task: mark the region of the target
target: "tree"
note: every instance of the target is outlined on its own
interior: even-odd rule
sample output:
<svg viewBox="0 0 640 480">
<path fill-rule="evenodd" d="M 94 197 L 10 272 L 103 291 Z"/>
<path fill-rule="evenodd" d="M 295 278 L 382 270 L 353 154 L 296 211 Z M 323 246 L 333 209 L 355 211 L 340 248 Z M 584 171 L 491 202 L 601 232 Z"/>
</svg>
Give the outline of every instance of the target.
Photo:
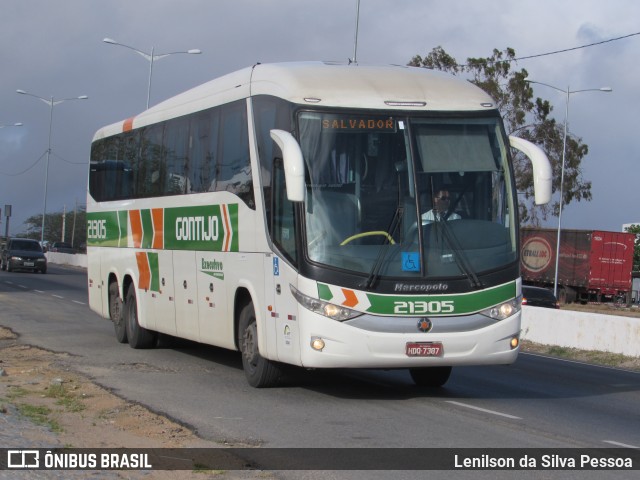
<svg viewBox="0 0 640 480">
<path fill-rule="evenodd" d="M 559 192 L 562 164 L 564 123 L 558 124 L 555 119 L 550 117 L 553 107 L 550 102 L 539 97 L 533 100 L 533 89 L 525 80 L 529 74 L 525 69 L 515 70 L 515 50 L 508 48 L 503 51 L 495 49 L 489 58 L 468 58 L 466 65 L 461 65 L 438 45 L 424 58 L 417 54 L 408 64 L 412 66 L 425 67 L 440 70 L 456 75 L 468 75 L 470 81 L 481 88 L 495 100 L 498 108 L 502 115 L 507 132 L 531 141 L 543 149 L 551 162 L 553 170 L 553 192 Z M 547 205 L 537 206 L 533 203 L 533 176 L 529 162 L 520 152 L 514 155 L 514 166 L 517 190 L 520 195 L 519 209 L 521 223 L 538 225 L 550 215 L 557 216 L 560 208 L 559 193 L 554 201 Z M 566 151 L 563 197 L 563 206 L 575 201 L 591 201 L 591 182 L 583 179 L 581 167 L 582 160 L 588 153 L 588 146 L 582 143 L 582 139 L 568 133 Z"/>
<path fill-rule="evenodd" d="M 77 248 L 86 243 L 86 212 L 84 206 L 79 206 L 75 212 L 73 210 L 63 213 L 63 211 L 47 213 L 45 224 L 44 240 L 50 242 L 62 241 L 63 214 L 64 218 L 65 233 L 64 238 L 66 243 L 72 243 Z M 42 222 L 42 215 L 38 214 L 30 217 L 24 222 L 27 230 L 19 236 L 40 240 L 41 236 Z"/>
<path fill-rule="evenodd" d="M 640 272 L 640 225 L 634 224 L 625 229 L 627 233 L 632 233 L 636 234 L 633 262 L 633 272 Z"/>
</svg>

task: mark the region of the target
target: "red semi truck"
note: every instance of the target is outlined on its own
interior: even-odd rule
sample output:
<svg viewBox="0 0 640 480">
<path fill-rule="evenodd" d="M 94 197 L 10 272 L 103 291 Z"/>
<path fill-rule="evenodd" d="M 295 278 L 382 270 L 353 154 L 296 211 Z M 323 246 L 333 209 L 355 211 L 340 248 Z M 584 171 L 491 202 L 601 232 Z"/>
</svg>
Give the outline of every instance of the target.
<svg viewBox="0 0 640 480">
<path fill-rule="evenodd" d="M 561 230 L 558 274 L 558 298 L 561 303 L 618 300 L 628 301 L 632 286 L 632 274 L 635 234 L 595 230 Z M 529 228 L 521 228 L 521 275 L 524 283 L 553 288 L 555 277 L 557 229 Z"/>
</svg>

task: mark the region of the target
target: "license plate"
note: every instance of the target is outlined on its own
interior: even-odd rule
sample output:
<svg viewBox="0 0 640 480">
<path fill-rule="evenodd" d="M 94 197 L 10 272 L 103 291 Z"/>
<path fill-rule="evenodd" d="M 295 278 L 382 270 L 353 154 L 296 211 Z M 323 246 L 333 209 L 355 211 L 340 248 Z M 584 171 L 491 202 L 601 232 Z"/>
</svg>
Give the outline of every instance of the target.
<svg viewBox="0 0 640 480">
<path fill-rule="evenodd" d="M 444 352 L 442 344 L 439 342 L 411 342 L 406 344 L 406 355 L 410 357 L 438 357 L 442 356 Z"/>
<path fill-rule="evenodd" d="M 24 262 L 24 266 L 27 267 L 32 267 L 34 266 L 34 262 Z"/>
</svg>

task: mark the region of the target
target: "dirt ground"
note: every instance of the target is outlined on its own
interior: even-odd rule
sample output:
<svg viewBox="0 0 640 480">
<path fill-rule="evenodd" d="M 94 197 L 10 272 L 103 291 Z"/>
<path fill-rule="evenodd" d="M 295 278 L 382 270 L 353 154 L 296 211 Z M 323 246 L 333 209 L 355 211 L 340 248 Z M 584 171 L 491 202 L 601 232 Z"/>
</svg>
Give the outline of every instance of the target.
<svg viewBox="0 0 640 480">
<path fill-rule="evenodd" d="M 55 353 L 15 342 L 15 335 L 8 329 L 0 326 L 0 417 L 11 414 L 7 404 L 15 406 L 22 416 L 26 416 L 32 423 L 44 426 L 55 435 L 61 446 L 72 448 L 212 448 L 225 446 L 201 439 L 190 430 L 166 417 L 152 412 L 140 405 L 122 399 L 94 383 L 88 378 L 69 369 L 65 361 L 67 354 Z M 154 471 L 138 472 L 129 470 L 122 474 L 122 478 L 166 479 L 179 477 L 199 479 L 274 478 L 269 472 L 243 471 L 239 469 L 231 471 L 215 471 L 207 470 L 171 472 Z M 38 444 L 47 438 L 37 438 L 41 429 L 21 435 L 21 441 L 27 440 Z M 29 445 L 15 445 L 23 448 Z"/>
<path fill-rule="evenodd" d="M 602 304 L 591 303 L 583 305 L 579 303 L 573 303 L 569 304 L 561 305 L 561 309 L 571 310 L 584 312 L 608 314 L 612 315 L 634 317 L 640 317 L 640 309 L 636 305 L 629 307 L 625 305 L 618 305 L 614 303 L 600 303 Z"/>
</svg>

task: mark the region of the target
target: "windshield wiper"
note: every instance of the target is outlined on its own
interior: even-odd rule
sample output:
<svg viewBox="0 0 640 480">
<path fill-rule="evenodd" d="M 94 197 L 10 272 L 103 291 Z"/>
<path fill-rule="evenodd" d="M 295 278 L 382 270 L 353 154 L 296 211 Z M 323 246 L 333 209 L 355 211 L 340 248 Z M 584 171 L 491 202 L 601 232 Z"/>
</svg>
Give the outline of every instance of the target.
<svg viewBox="0 0 640 480">
<path fill-rule="evenodd" d="M 387 230 L 389 237 L 385 235 L 384 240 L 378 251 L 376 259 L 366 280 L 362 285 L 363 290 L 370 290 L 379 276 L 379 274 L 389 249 L 384 248 L 389 244 L 401 222 L 403 214 L 403 207 L 399 202 L 397 207 Z"/>
<path fill-rule="evenodd" d="M 440 228 L 444 238 L 453 251 L 453 258 L 459 269 L 467 276 L 472 288 L 480 288 L 484 285 L 482 283 L 476 274 L 464 250 L 461 246 L 456 236 L 451 231 L 451 227 L 447 224 L 446 215 L 444 220 L 442 221 L 435 222 L 436 228 Z"/>
</svg>

